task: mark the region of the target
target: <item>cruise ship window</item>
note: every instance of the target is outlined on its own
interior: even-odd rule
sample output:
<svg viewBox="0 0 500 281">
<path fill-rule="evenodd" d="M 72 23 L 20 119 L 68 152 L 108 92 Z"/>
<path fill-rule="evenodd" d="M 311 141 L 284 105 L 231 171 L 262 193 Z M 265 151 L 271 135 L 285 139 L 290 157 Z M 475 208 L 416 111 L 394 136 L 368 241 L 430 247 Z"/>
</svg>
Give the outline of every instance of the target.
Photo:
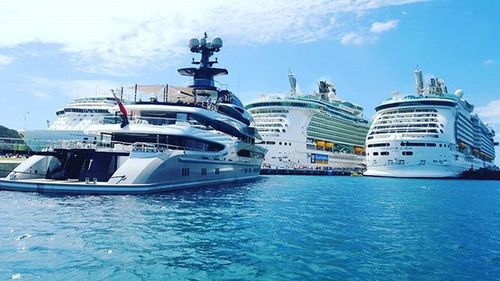
<svg viewBox="0 0 500 281">
<path fill-rule="evenodd" d="M 373 152 L 373 156 L 378 156 L 380 154 L 377 152 Z"/>
</svg>

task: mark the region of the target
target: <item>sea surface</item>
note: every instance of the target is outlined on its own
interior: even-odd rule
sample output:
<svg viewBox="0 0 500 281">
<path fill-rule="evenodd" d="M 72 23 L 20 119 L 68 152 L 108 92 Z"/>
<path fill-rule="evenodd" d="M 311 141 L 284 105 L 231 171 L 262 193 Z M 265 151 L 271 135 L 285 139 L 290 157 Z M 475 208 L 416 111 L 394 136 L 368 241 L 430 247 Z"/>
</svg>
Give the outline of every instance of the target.
<svg viewBox="0 0 500 281">
<path fill-rule="evenodd" d="M 394 179 L 361 177 L 267 176 L 250 182 L 224 185 L 145 196 L 60 196 L 0 191 L 0 280 L 328 280 L 500 280 L 500 181 Z"/>
</svg>

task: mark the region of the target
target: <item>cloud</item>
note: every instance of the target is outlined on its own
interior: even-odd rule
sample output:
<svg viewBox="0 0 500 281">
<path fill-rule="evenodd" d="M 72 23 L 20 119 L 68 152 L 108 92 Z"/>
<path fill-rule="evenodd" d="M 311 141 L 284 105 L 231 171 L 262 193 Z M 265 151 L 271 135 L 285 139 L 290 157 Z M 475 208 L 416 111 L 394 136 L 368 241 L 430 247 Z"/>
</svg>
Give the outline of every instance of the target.
<svg viewBox="0 0 500 281">
<path fill-rule="evenodd" d="M 354 32 L 350 32 L 344 35 L 343 35 L 340 42 L 344 45 L 356 45 L 358 46 L 363 44 L 367 42 L 366 38 L 359 34 Z"/>
<path fill-rule="evenodd" d="M 0 54 L 0 68 L 1 68 L 10 64 L 14 59 L 14 58 L 4 55 Z"/>
<path fill-rule="evenodd" d="M 481 116 L 482 120 L 486 122 L 491 125 L 495 125 L 499 127 L 500 127 L 500 100 L 493 100 L 485 106 L 479 107 L 476 110 L 477 114 Z"/>
<path fill-rule="evenodd" d="M 398 20 L 388 20 L 390 21 L 382 22 L 376 22 L 372 23 L 370 31 L 373 33 L 382 33 L 390 30 L 396 28 L 399 22 Z"/>
<path fill-rule="evenodd" d="M 483 64 L 488 65 L 495 64 L 498 62 L 495 60 L 491 59 L 487 59 L 483 61 Z"/>
<path fill-rule="evenodd" d="M 47 99 L 52 98 L 54 94 L 72 98 L 72 99 L 84 96 L 92 96 L 106 94 L 110 93 L 110 89 L 113 89 L 125 84 L 117 81 L 96 79 L 83 80 L 85 79 L 77 80 L 62 80 L 58 81 L 40 77 L 31 77 L 27 79 L 27 92 L 31 92 L 33 96 L 43 99 Z M 46 93 L 48 92 L 53 93 L 52 95 Z"/>
<path fill-rule="evenodd" d="M 73 63 L 81 69 L 89 72 L 119 74 L 127 74 L 147 65 L 159 65 L 170 62 L 178 56 L 187 52 L 186 45 L 187 38 L 199 36 L 206 30 L 211 35 L 219 35 L 231 45 L 250 45 L 286 42 L 301 43 L 314 41 L 337 36 L 346 32 L 341 29 L 359 20 L 357 15 L 376 10 L 384 7 L 419 2 L 423 0 L 369 0 L 349 1 L 307 0 L 291 3 L 285 0 L 225 1 L 205 1 L 201 0 L 185 1 L 123 1 L 112 0 L 106 1 L 92 0 L 75 2 L 54 0 L 38 1 L 19 0 L 3 2 L 0 12 L 0 48 L 10 48 L 29 43 L 54 44 L 61 51 L 71 54 Z"/>
<path fill-rule="evenodd" d="M 41 91 L 35 91 L 31 94 L 36 97 L 42 99 L 46 99 L 44 100 L 49 99 L 53 97 L 45 92 Z"/>
</svg>

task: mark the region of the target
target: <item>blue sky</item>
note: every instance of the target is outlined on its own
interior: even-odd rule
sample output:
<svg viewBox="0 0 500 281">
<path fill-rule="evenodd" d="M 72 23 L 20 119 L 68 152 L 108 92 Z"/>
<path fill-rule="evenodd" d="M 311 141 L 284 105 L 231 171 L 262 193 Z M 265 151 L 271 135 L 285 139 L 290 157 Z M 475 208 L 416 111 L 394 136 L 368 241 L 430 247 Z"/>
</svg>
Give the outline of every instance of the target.
<svg viewBox="0 0 500 281">
<path fill-rule="evenodd" d="M 289 68 L 293 71 L 303 92 L 313 92 L 319 79 L 330 79 L 336 86 L 340 97 L 363 106 L 368 117 L 372 116 L 374 107 L 396 90 L 402 93 L 411 93 L 415 90 L 413 72 L 417 64 L 428 76 L 436 75 L 444 79 L 450 90 L 463 89 L 467 99 L 476 106 L 479 114 L 500 133 L 500 1 L 435 0 L 309 1 L 193 1 L 186 3 L 171 1 L 141 1 L 141 3 L 121 1 L 29 1 L 0 1 L 0 74 L 2 114 L 0 124 L 17 129 L 44 128 L 47 120 L 54 120 L 56 110 L 76 97 L 106 92 L 114 86 L 140 84 L 162 84 L 183 85 L 186 79 L 178 75 L 175 69 L 189 65 L 191 55 L 186 47 L 188 38 L 201 36 L 204 31 L 223 38 L 225 45 L 218 56 L 220 65 L 229 68 L 230 76 L 218 79 L 247 103 L 266 93 L 286 93 L 289 89 L 287 75 Z"/>
</svg>

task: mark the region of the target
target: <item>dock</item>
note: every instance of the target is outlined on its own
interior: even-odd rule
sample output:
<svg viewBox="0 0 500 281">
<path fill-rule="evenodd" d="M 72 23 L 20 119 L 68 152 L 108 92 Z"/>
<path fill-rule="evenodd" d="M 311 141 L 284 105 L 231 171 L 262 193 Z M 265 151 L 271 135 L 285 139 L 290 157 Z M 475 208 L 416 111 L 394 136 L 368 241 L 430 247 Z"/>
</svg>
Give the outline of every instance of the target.
<svg viewBox="0 0 500 281">
<path fill-rule="evenodd" d="M 340 170 L 327 170 L 305 169 L 273 169 L 265 168 L 260 171 L 260 175 L 310 175 L 333 176 L 350 176 L 354 174 L 358 175 L 363 173 L 354 171 Z"/>
<path fill-rule="evenodd" d="M 494 169 L 484 168 L 479 168 L 481 169 L 473 170 L 468 170 L 463 172 L 460 178 L 469 179 L 492 180 L 500 180 L 500 171 L 498 168 Z"/>
</svg>

